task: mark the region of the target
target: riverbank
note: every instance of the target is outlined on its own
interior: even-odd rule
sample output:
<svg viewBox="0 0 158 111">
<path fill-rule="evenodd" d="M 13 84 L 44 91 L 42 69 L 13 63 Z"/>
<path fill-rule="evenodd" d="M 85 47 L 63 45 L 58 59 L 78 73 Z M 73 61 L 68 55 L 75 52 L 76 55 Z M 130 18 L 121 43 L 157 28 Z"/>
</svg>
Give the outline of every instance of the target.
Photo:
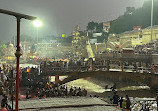
<svg viewBox="0 0 158 111">
<path fill-rule="evenodd" d="M 142 98 L 152 98 L 156 97 L 156 93 L 157 95 L 156 91 L 152 90 L 149 90 L 141 89 L 139 90 L 129 90 L 121 91 L 117 91 L 117 94 L 121 97 L 125 97 L 127 95 L 130 97 L 137 98 L 135 97 Z M 114 93 L 111 91 L 106 91 L 102 93 L 89 93 L 92 95 L 96 95 L 102 98 L 105 98 L 112 97 Z"/>
</svg>

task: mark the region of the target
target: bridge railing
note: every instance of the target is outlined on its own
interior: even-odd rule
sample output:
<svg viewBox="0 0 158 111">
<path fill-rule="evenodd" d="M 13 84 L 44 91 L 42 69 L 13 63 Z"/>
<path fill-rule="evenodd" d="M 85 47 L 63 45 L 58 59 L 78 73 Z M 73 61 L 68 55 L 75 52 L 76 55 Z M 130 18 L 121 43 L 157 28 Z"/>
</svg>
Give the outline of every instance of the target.
<svg viewBox="0 0 158 111">
<path fill-rule="evenodd" d="M 135 53 L 131 54 L 125 53 L 107 53 L 105 54 L 98 54 L 97 53 L 96 58 L 103 58 L 107 59 L 110 58 L 108 59 L 112 58 L 110 59 L 117 58 L 115 59 L 119 58 L 123 58 L 122 59 L 124 58 L 131 59 L 129 58 L 134 59 L 138 59 L 143 60 L 147 59 L 145 60 L 150 59 L 151 61 L 152 56 L 153 56 L 155 55 L 147 54 L 139 54 Z"/>
<path fill-rule="evenodd" d="M 128 66 L 124 66 L 123 70 L 126 72 L 126 70 L 129 70 L 133 72 L 146 73 L 151 73 L 152 71 L 152 69 L 148 67 L 140 67 Z M 156 72 L 156 71 L 155 70 L 155 72 Z"/>
<path fill-rule="evenodd" d="M 70 66 L 66 65 L 68 66 L 63 66 L 55 67 L 50 65 L 46 65 L 48 66 L 44 68 L 40 68 L 44 71 L 41 72 L 48 71 L 46 72 L 57 71 L 64 71 L 69 72 L 76 71 L 80 72 L 87 71 L 96 71 L 100 70 L 103 71 L 107 71 L 112 70 L 112 69 L 116 71 L 131 72 L 136 73 L 134 72 L 139 73 L 151 73 L 158 74 L 158 69 L 153 69 L 149 67 L 142 67 L 144 66 L 139 67 L 130 65 L 128 66 L 122 65 L 124 66 L 118 65 L 111 65 L 107 66 L 107 64 L 105 65 L 91 65 L 87 66 L 89 65 L 85 66 L 87 65 L 81 66 L 83 65 L 79 66 L 75 65 Z"/>
</svg>

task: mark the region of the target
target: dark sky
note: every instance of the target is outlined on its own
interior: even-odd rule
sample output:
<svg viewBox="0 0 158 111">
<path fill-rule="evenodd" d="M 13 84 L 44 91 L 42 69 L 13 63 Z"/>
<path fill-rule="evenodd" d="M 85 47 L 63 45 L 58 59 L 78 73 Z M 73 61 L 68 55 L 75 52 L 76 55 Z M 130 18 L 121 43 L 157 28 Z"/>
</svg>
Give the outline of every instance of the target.
<svg viewBox="0 0 158 111">
<path fill-rule="evenodd" d="M 39 28 L 39 36 L 54 35 L 58 35 L 64 33 L 68 35 L 73 31 L 75 25 L 79 25 L 81 27 L 81 31 L 85 29 L 88 22 L 92 21 L 99 22 L 104 22 L 115 19 L 119 16 L 123 14 L 128 6 L 133 6 L 136 8 L 138 8 L 142 6 L 145 0 L 0 0 L 0 8 L 3 9 L 17 12 L 30 15 L 35 16 L 39 18 L 43 21 L 43 26 Z M 1 14 L 0 15 L 0 41 L 8 41 L 14 36 L 16 36 L 16 19 L 13 17 L 7 15 Z M 22 19 L 21 22 L 21 34 L 36 36 L 36 28 L 34 27 L 33 26 L 31 21 L 26 20 Z"/>
</svg>

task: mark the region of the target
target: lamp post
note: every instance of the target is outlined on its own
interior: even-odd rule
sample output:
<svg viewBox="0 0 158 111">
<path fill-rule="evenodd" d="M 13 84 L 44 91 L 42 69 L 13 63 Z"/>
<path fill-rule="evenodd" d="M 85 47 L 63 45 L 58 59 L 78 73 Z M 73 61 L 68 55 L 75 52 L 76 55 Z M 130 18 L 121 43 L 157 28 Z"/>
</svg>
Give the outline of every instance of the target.
<svg viewBox="0 0 158 111">
<path fill-rule="evenodd" d="M 17 49 L 15 55 L 17 59 L 16 66 L 17 64 L 16 71 L 16 98 L 15 111 L 18 111 L 18 106 L 19 92 L 19 63 L 20 61 L 19 60 L 21 55 L 22 55 L 20 51 L 20 21 L 22 18 L 30 20 L 33 20 L 37 18 L 32 16 L 31 16 L 18 13 L 6 10 L 0 9 L 0 13 L 6 14 L 9 15 L 16 17 L 17 21 Z"/>
<path fill-rule="evenodd" d="M 153 21 L 153 0 L 152 0 L 151 9 L 151 43 L 152 41 L 152 33 Z"/>
<path fill-rule="evenodd" d="M 12 111 L 13 111 L 13 104 L 14 106 L 13 101 L 13 81 L 14 83 L 13 74 L 13 68 L 12 66 L 11 75 L 11 95 L 12 107 Z"/>
<path fill-rule="evenodd" d="M 36 34 L 37 38 L 37 44 L 38 42 L 38 28 L 42 26 L 42 22 L 41 21 L 37 19 L 38 20 L 34 20 L 33 23 L 33 24 L 36 28 L 37 32 L 36 31 L 37 36 Z"/>
</svg>

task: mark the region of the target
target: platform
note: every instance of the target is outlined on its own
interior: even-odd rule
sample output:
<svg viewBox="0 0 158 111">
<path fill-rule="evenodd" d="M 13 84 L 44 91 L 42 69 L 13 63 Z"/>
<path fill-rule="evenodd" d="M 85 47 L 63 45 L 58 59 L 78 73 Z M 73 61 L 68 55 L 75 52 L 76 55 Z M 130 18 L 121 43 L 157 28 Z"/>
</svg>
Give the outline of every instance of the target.
<svg viewBox="0 0 158 111">
<path fill-rule="evenodd" d="M 93 97 L 53 97 L 55 98 L 51 98 L 35 99 L 30 99 L 20 100 L 19 103 L 19 110 L 24 111 L 56 111 L 123 111 L 117 107 L 107 103 L 99 98 Z"/>
</svg>

